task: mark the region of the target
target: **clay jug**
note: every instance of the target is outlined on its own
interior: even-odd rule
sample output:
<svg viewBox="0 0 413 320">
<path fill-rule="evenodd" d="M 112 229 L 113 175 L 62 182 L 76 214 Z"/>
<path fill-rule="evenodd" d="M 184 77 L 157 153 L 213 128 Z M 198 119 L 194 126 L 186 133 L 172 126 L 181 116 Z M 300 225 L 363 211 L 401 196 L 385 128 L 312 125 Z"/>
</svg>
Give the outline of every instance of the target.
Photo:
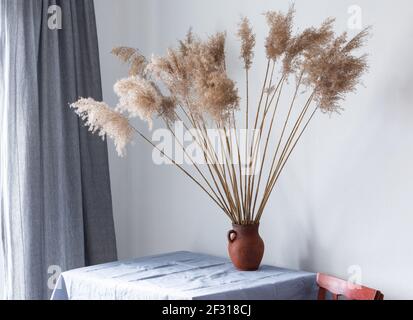
<svg viewBox="0 0 413 320">
<path fill-rule="evenodd" d="M 235 267 L 241 271 L 254 271 L 258 270 L 262 260 L 264 252 L 264 243 L 259 234 L 259 224 L 247 225 L 234 225 L 232 230 L 228 232 L 228 239 L 229 243 L 228 248 L 229 255 Z"/>
</svg>

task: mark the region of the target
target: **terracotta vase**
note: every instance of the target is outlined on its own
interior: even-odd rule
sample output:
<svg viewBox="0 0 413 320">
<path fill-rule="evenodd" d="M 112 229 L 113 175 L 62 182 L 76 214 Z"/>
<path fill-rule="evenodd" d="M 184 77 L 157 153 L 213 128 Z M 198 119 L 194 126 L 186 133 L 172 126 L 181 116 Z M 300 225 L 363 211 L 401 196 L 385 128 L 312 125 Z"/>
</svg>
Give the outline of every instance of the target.
<svg viewBox="0 0 413 320">
<path fill-rule="evenodd" d="M 258 270 L 264 254 L 264 243 L 259 234 L 259 224 L 249 225 L 234 225 L 232 230 L 228 232 L 228 239 L 229 243 L 228 248 L 229 255 L 235 267 L 241 271 L 254 271 Z"/>
</svg>

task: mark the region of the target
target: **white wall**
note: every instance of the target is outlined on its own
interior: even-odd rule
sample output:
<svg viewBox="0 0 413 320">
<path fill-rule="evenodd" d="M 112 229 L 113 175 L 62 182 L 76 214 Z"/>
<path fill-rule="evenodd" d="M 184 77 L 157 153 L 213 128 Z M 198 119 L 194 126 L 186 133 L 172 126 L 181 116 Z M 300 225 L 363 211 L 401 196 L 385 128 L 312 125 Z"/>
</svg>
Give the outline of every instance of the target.
<svg viewBox="0 0 413 320">
<path fill-rule="evenodd" d="M 348 96 L 343 115 L 330 117 L 319 115 L 291 160 L 269 205 L 262 223 L 262 235 L 266 244 L 265 263 L 291 268 L 325 272 L 346 278 L 349 266 L 356 265 L 361 267 L 364 284 L 382 289 L 387 298 L 413 298 L 413 214 L 412 210 L 413 198 L 413 113 L 412 98 L 413 62 L 411 58 L 413 28 L 413 4 L 409 1 L 375 1 L 359 0 L 355 3 L 363 9 L 363 22 L 374 26 L 374 37 L 369 41 L 370 71 L 364 78 L 365 88 L 360 88 L 357 94 Z M 138 139 L 125 159 L 118 159 L 111 148 L 111 170 L 118 243 L 120 258 L 132 257 L 184 249 L 226 256 L 226 232 L 230 227 L 229 221 L 187 178 L 172 167 L 159 167 L 152 164 L 151 149 Z M 238 68 L 238 45 L 233 35 L 241 15 L 247 15 L 253 23 L 257 36 L 255 72 L 252 78 L 253 90 L 258 91 L 265 62 L 262 43 L 267 31 L 262 13 L 270 9 L 287 9 L 288 1 L 210 0 L 206 1 L 182 0 L 97 0 L 96 5 L 100 42 L 105 101 L 114 103 L 115 99 L 111 88 L 115 80 L 125 75 L 126 70 L 109 53 L 112 47 L 119 45 L 136 46 L 145 54 L 162 53 L 178 39 L 183 37 L 189 26 L 202 36 L 220 30 L 227 30 L 229 36 L 228 53 L 232 75 L 242 85 L 242 74 Z M 347 30 L 348 8 L 354 1 L 296 0 L 297 23 L 300 28 L 319 23 L 327 16 L 337 17 L 337 30 Z"/>
</svg>

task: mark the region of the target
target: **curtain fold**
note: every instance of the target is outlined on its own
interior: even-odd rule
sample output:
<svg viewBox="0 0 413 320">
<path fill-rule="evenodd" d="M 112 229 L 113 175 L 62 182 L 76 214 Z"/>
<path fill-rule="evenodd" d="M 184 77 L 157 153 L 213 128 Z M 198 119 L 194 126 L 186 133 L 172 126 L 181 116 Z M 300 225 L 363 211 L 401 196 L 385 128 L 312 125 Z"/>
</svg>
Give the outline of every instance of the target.
<svg viewBox="0 0 413 320">
<path fill-rule="evenodd" d="M 79 97 L 92 97 L 98 100 L 102 99 L 98 45 L 93 0 L 0 0 L 0 211 L 0 236 L 4 275 L 4 293 L 6 299 L 45 299 L 49 297 L 56 276 L 56 272 L 116 260 L 116 249 L 106 143 L 88 132 L 69 108 L 69 103 L 76 101 Z M 62 29 L 50 29 L 49 20 L 51 16 L 48 10 L 53 4 L 61 7 Z"/>
</svg>

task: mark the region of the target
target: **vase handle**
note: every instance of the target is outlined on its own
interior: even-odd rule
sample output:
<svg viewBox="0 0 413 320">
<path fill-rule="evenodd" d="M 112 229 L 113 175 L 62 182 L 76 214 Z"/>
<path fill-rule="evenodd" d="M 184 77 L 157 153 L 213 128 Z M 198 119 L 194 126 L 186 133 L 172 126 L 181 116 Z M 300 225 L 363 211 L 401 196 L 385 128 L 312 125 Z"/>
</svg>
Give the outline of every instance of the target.
<svg viewBox="0 0 413 320">
<path fill-rule="evenodd" d="M 228 241 L 232 243 L 233 242 L 236 240 L 237 236 L 237 232 L 234 230 L 230 230 L 228 233 Z M 232 236 L 232 235 L 234 235 L 233 239 Z"/>
</svg>

